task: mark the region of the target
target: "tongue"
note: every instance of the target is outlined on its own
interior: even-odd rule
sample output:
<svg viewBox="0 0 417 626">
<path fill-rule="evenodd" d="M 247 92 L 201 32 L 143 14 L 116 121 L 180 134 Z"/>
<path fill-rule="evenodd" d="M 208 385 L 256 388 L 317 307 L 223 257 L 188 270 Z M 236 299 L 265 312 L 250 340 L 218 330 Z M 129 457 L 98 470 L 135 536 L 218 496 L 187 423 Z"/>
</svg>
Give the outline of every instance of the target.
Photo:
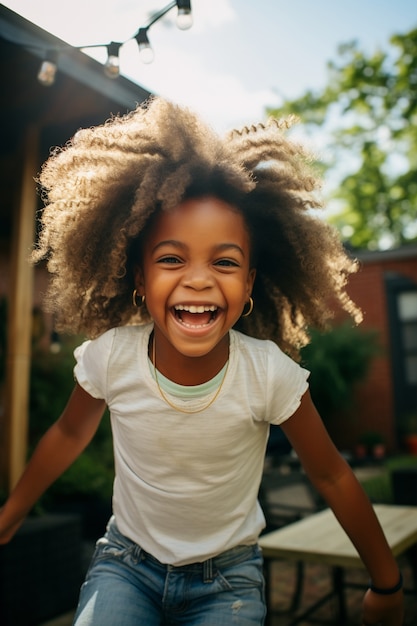
<svg viewBox="0 0 417 626">
<path fill-rule="evenodd" d="M 183 310 L 180 313 L 180 317 L 183 322 L 190 325 L 202 325 L 207 324 L 211 321 L 212 313 L 209 311 L 201 313 L 191 313 L 187 311 Z"/>
</svg>

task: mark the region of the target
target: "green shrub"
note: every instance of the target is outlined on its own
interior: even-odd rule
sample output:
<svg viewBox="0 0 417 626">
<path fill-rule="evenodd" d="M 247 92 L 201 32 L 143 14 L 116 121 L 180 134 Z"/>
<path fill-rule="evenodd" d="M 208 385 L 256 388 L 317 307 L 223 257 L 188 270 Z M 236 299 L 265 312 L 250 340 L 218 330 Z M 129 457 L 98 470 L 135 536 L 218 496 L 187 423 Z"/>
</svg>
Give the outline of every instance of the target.
<svg viewBox="0 0 417 626">
<path fill-rule="evenodd" d="M 384 469 L 379 476 L 375 476 L 362 481 L 362 485 L 372 503 L 393 504 L 393 493 L 390 473 Z"/>
<path fill-rule="evenodd" d="M 31 454 L 38 441 L 52 423 L 58 418 L 65 406 L 74 386 L 73 368 L 75 363 L 73 353 L 74 347 L 80 343 L 80 338 L 62 340 L 60 351 L 56 354 L 39 349 L 34 351 L 32 360 L 30 390 L 29 453 Z M 87 448 L 66 472 L 51 486 L 38 505 L 38 511 L 53 508 L 65 498 L 92 498 L 104 501 L 110 501 L 114 476 L 113 463 L 113 454 L 111 430 L 107 411 L 94 438 Z"/>
<path fill-rule="evenodd" d="M 323 333 L 313 330 L 311 334 L 311 343 L 302 349 L 302 364 L 311 371 L 310 382 L 310 388 L 312 397 L 321 415 L 325 419 L 348 412 L 353 406 L 354 390 L 358 383 L 364 381 L 367 375 L 372 361 L 381 351 L 378 341 L 378 331 L 363 330 L 348 323 L 333 327 L 328 333 Z"/>
<path fill-rule="evenodd" d="M 30 388 L 29 411 L 30 418 L 29 427 L 29 433 L 30 444 L 33 444 L 60 415 L 72 391 L 74 384 L 73 368 L 75 364 L 73 350 L 79 342 L 75 339 L 68 339 L 61 342 L 59 352 L 55 353 L 34 347 L 32 354 L 30 380 Z"/>
<path fill-rule="evenodd" d="M 406 455 L 401 456 L 397 456 L 385 459 L 381 469 L 380 474 L 363 480 L 361 482 L 364 489 L 373 503 L 394 504 L 394 496 L 392 480 L 392 473 L 398 469 L 402 469 L 417 468 L 417 457 Z"/>
</svg>

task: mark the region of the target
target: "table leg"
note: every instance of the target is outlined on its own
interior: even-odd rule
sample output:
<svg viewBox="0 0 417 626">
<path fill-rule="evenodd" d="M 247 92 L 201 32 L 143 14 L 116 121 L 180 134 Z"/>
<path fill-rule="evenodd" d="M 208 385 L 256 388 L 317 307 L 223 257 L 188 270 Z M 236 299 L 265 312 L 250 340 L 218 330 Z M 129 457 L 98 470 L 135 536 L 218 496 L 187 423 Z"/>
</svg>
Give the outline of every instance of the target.
<svg viewBox="0 0 417 626">
<path fill-rule="evenodd" d="M 417 593 L 417 544 L 416 544 L 412 546 L 407 550 L 406 555 L 409 561 L 411 568 L 413 576 L 413 588 Z"/>
<path fill-rule="evenodd" d="M 343 568 L 339 567 L 333 567 L 332 573 L 333 585 L 333 590 L 335 595 L 337 599 L 338 609 L 338 618 L 340 624 L 347 624 L 347 614 L 345 592 L 344 576 L 344 572 Z"/>
<path fill-rule="evenodd" d="M 296 578 L 295 589 L 292 600 L 290 608 L 290 612 L 295 612 L 299 606 L 302 593 L 303 589 L 304 573 L 304 565 L 302 561 L 297 561 L 296 566 Z"/>
<path fill-rule="evenodd" d="M 332 597 L 336 597 L 337 607 L 337 612 L 336 621 L 329 622 L 338 626 L 342 626 L 348 623 L 348 617 L 346 604 L 345 591 L 344 569 L 340 567 L 332 567 L 332 586 L 331 591 L 317 601 L 296 617 L 291 622 L 291 626 L 295 626 L 303 621 L 309 621 L 312 623 L 318 623 L 311 617 L 316 610 L 329 601 Z M 264 558 L 265 593 L 267 608 L 267 612 L 265 620 L 265 626 L 271 626 L 272 621 L 271 618 L 271 571 L 272 559 Z M 289 612 L 291 614 L 298 608 L 303 584 L 303 564 L 301 561 L 297 563 L 297 574 L 296 587 Z"/>
<path fill-rule="evenodd" d="M 299 615 L 290 623 L 290 626 L 295 626 L 305 621 L 318 624 L 318 623 L 323 624 L 323 622 L 315 620 L 313 616 L 318 609 L 329 601 L 332 597 L 336 597 L 337 607 L 337 614 L 334 621 L 326 622 L 326 624 L 335 624 L 338 626 L 342 626 L 348 624 L 348 617 L 346 603 L 345 592 L 344 569 L 340 567 L 332 567 L 332 587 L 330 592 L 318 600 Z"/>
</svg>

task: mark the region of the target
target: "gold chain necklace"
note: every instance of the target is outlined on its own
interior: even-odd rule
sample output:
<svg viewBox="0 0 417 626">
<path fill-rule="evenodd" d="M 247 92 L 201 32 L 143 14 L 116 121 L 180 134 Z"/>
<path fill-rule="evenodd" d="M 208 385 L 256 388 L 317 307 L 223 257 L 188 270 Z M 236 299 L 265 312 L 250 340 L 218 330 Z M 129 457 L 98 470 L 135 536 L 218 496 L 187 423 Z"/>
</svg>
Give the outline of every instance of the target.
<svg viewBox="0 0 417 626">
<path fill-rule="evenodd" d="M 191 410 L 184 409 L 176 405 L 169 400 L 162 389 L 159 382 L 157 370 L 156 365 L 156 348 L 155 333 L 153 336 L 152 354 L 153 368 L 155 380 L 160 394 L 163 400 L 172 408 L 180 412 L 188 414 L 192 414 L 204 411 L 212 405 L 220 393 L 224 383 L 228 369 L 229 363 L 229 358 L 227 361 L 224 373 L 221 381 L 218 387 L 213 396 L 210 400 L 206 405 L 202 407 L 197 409 Z"/>
</svg>

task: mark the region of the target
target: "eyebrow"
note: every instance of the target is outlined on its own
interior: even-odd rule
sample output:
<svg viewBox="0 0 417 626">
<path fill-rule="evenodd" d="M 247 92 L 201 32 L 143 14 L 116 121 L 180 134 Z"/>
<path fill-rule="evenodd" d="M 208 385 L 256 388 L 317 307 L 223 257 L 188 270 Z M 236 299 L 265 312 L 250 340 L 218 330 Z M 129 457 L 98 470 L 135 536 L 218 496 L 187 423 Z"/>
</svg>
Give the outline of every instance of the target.
<svg viewBox="0 0 417 626">
<path fill-rule="evenodd" d="M 151 252 L 156 252 L 160 248 L 164 246 L 168 245 L 181 249 L 185 249 L 188 247 L 181 242 L 176 240 L 165 240 L 156 244 Z M 237 251 L 244 257 L 245 255 L 243 249 L 237 244 L 230 242 L 219 243 L 215 248 L 220 252 L 226 250 L 233 249 Z"/>
</svg>

